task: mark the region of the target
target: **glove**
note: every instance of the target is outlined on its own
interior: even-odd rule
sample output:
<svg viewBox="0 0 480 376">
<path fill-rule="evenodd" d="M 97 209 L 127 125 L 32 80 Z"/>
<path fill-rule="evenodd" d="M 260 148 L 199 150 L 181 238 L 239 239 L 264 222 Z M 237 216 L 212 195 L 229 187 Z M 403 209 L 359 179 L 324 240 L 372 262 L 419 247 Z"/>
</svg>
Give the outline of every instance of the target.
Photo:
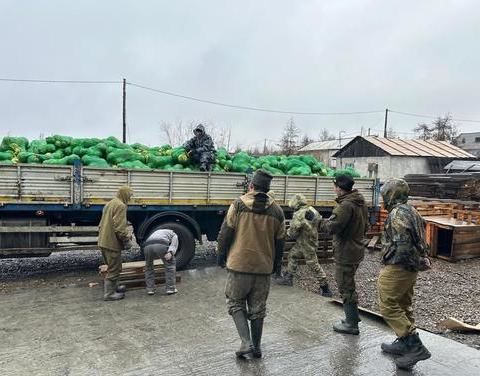
<svg viewBox="0 0 480 376">
<path fill-rule="evenodd" d="M 315 214 L 312 211 L 308 210 L 305 213 L 305 219 L 309 221 L 311 221 L 315 218 Z"/>
<path fill-rule="evenodd" d="M 127 251 L 132 249 L 133 248 L 133 244 L 132 240 L 129 240 L 125 242 L 124 245 L 124 249 L 127 250 Z"/>
</svg>

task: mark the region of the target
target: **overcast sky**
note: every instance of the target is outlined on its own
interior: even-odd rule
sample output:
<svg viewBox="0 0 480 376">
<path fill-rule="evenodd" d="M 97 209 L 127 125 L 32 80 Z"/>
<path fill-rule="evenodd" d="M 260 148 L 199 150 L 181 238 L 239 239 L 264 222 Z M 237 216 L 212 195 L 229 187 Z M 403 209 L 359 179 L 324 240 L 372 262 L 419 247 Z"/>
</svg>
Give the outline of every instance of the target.
<svg viewBox="0 0 480 376">
<path fill-rule="evenodd" d="M 315 138 L 323 127 L 338 135 L 339 130 L 347 132 L 342 137 L 359 133 L 362 126 L 378 134 L 383 129 L 384 109 L 438 116 L 450 112 L 455 118 L 480 120 L 480 3 L 475 0 L 390 1 L 342 0 L 200 1 L 132 1 L 0 0 L 0 31 L 1 39 L 0 78 L 78 80 L 126 80 L 154 88 L 225 103 L 290 111 L 319 112 L 383 111 L 375 114 L 340 116 L 292 116 L 301 132 Z M 0 82 L 0 137 L 9 134 L 36 138 L 40 135 L 63 134 L 81 137 L 121 136 L 121 85 L 56 85 Z M 290 115 L 255 112 L 220 107 L 167 96 L 127 86 L 128 141 L 156 145 L 166 141 L 158 125 L 163 121 L 174 123 L 199 120 L 232 129 L 232 144 L 252 145 L 278 139 Z M 399 135 L 408 136 L 417 123 L 431 120 L 390 114 L 389 123 Z M 462 132 L 480 130 L 480 124 L 457 121 Z"/>
</svg>

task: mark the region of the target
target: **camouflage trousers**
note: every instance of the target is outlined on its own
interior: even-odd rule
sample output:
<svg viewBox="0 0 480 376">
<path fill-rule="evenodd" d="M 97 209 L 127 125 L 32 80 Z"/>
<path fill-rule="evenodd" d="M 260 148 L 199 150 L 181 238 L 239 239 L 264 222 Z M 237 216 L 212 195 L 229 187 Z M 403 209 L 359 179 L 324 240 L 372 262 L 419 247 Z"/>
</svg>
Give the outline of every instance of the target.
<svg viewBox="0 0 480 376">
<path fill-rule="evenodd" d="M 343 304 L 347 304 L 351 303 L 358 304 L 358 296 L 356 291 L 355 278 L 355 273 L 358 268 L 359 264 L 341 264 L 337 263 L 335 266 L 336 281 L 338 289 L 343 301 Z"/>
<path fill-rule="evenodd" d="M 227 302 L 228 313 L 231 315 L 238 311 L 243 311 L 247 313 L 248 319 L 253 320 L 266 317 L 266 302 L 269 294 L 271 275 L 264 275 L 237 273 L 230 271 L 228 271 L 225 293 Z"/>
<path fill-rule="evenodd" d="M 417 277 L 417 272 L 408 271 L 399 265 L 387 265 L 381 271 L 378 279 L 378 283 L 379 304 L 380 312 L 387 323 L 394 331 L 398 337 L 403 337 L 415 331 L 415 322 L 413 314 L 412 301 L 413 301 L 414 289 Z"/>
<path fill-rule="evenodd" d="M 101 250 L 104 262 L 108 267 L 107 274 L 105 278 L 106 279 L 116 282 L 117 281 L 122 270 L 122 259 L 120 251 L 115 251 L 104 248 L 101 248 Z"/>
<path fill-rule="evenodd" d="M 191 156 L 191 160 L 195 163 L 198 163 L 199 165 L 207 170 L 210 170 L 211 165 L 213 164 L 215 160 L 215 156 L 213 152 L 201 152 L 199 153 L 195 151 L 194 150 Z"/>
<path fill-rule="evenodd" d="M 327 277 L 325 272 L 319 263 L 318 258 L 316 252 L 316 248 L 306 245 L 303 246 L 297 242 L 290 250 L 288 254 L 288 261 L 287 270 L 289 274 L 295 275 L 298 267 L 298 259 L 304 256 L 307 266 L 314 275 L 316 279 L 320 282 L 320 285 L 325 285 L 327 282 Z"/>
</svg>

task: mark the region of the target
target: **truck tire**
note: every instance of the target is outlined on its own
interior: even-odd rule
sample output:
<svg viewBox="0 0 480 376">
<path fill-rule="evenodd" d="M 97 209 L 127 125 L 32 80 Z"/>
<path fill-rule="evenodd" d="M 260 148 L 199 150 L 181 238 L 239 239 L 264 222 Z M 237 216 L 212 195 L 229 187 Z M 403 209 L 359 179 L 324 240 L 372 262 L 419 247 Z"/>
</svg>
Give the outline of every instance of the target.
<svg viewBox="0 0 480 376">
<path fill-rule="evenodd" d="M 149 235 L 157 230 L 162 229 L 169 229 L 173 231 L 177 234 L 179 242 L 178 248 L 175 256 L 176 258 L 176 267 L 178 271 L 185 268 L 194 256 L 195 252 L 195 242 L 194 237 L 191 231 L 184 225 L 180 223 L 176 222 L 165 222 L 155 227 L 149 234 Z"/>
</svg>

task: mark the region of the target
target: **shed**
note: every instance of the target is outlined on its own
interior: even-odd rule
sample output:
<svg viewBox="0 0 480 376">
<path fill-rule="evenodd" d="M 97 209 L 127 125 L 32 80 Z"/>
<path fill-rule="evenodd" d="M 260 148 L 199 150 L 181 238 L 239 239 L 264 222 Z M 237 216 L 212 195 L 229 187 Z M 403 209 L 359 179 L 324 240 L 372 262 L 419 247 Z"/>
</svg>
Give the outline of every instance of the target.
<svg viewBox="0 0 480 376">
<path fill-rule="evenodd" d="M 314 142 L 307 145 L 298 150 L 296 154 L 305 155 L 311 155 L 315 157 L 326 165 L 330 167 L 336 167 L 336 159 L 332 155 L 338 151 L 342 146 L 354 139 L 352 138 L 343 138 L 340 140 L 338 139 Z"/>
<path fill-rule="evenodd" d="M 358 136 L 332 155 L 337 158 L 337 168 L 353 167 L 363 176 L 377 177 L 383 180 L 393 177 L 401 178 L 408 174 L 418 174 L 441 173 L 446 165 L 454 160 L 476 160 L 475 156 L 445 141 L 398 139 L 371 136 L 366 137 Z"/>
</svg>

